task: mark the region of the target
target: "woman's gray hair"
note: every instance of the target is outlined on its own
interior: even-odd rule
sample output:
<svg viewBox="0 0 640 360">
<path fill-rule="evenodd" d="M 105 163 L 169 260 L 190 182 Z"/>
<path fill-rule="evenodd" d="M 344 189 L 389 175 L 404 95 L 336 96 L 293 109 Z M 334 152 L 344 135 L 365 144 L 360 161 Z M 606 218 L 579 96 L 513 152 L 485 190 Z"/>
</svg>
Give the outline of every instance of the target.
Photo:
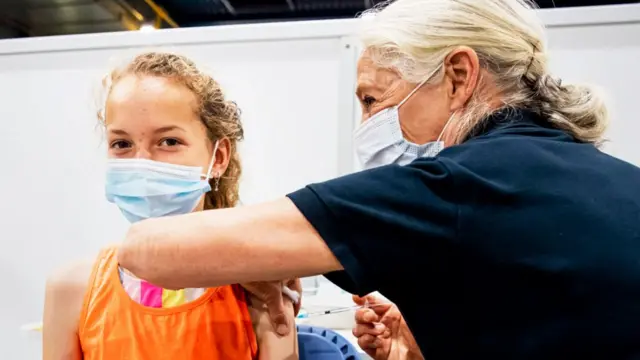
<svg viewBox="0 0 640 360">
<path fill-rule="evenodd" d="M 503 108 L 527 108 L 544 116 L 556 127 L 567 131 L 579 141 L 600 145 L 608 123 L 609 114 L 602 98 L 591 86 L 563 84 L 548 73 L 544 26 L 536 13 L 534 3 L 528 0 L 398 0 L 383 4 L 362 14 L 360 36 L 364 46 L 378 66 L 397 70 L 405 80 L 418 84 L 430 70 L 436 68 L 455 47 L 467 46 L 475 50 L 484 69 L 490 74 L 502 97 Z M 465 108 L 457 114 L 457 130 L 454 140 L 456 144 L 464 141 L 483 119 L 493 111 L 483 93 L 483 82 L 480 78 L 478 89 Z M 431 80 L 438 81 L 442 73 Z"/>
</svg>

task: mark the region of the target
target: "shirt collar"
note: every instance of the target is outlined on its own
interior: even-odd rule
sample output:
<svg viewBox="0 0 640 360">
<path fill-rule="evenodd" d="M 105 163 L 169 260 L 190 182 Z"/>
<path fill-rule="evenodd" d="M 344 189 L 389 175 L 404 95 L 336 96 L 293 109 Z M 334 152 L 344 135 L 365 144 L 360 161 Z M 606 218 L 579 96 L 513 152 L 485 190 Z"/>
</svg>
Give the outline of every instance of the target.
<svg viewBox="0 0 640 360">
<path fill-rule="evenodd" d="M 553 127 L 545 118 L 534 112 L 526 109 L 503 108 L 492 113 L 477 124 L 468 134 L 464 141 L 493 133 L 506 129 L 528 127 L 533 127 L 557 131 L 561 131 Z"/>
</svg>

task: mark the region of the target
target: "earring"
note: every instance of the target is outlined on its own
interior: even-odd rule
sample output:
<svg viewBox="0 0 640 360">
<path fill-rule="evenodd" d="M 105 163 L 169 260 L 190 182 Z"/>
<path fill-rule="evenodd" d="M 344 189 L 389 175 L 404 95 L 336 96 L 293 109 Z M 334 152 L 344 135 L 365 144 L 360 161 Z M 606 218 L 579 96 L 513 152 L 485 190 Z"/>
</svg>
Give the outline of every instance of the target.
<svg viewBox="0 0 640 360">
<path fill-rule="evenodd" d="M 215 173 L 217 174 L 213 177 L 215 177 L 215 181 L 214 190 L 216 193 L 219 189 L 219 184 L 220 178 L 219 174 Z"/>
</svg>

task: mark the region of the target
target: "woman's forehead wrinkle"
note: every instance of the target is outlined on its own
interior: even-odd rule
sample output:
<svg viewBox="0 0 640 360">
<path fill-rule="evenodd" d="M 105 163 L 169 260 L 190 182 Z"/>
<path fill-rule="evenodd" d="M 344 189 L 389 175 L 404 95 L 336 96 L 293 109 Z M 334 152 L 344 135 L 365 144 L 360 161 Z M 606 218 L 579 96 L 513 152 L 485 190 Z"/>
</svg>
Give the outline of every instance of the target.
<svg viewBox="0 0 640 360">
<path fill-rule="evenodd" d="M 383 94 L 397 87 L 397 83 L 399 79 L 398 75 L 392 71 L 385 69 L 377 68 L 373 66 L 366 66 L 362 65 L 360 69 L 358 77 L 358 88 L 357 93 L 361 93 L 367 91 L 374 91 Z"/>
</svg>

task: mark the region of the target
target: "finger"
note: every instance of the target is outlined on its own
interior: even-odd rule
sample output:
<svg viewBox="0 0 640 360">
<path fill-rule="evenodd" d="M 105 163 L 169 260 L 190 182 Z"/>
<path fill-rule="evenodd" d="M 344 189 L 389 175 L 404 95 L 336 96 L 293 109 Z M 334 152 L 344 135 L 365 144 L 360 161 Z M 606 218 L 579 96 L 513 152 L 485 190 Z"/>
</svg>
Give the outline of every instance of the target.
<svg viewBox="0 0 640 360">
<path fill-rule="evenodd" d="M 376 312 L 371 309 L 365 308 L 356 311 L 355 315 L 355 319 L 356 323 L 362 323 L 366 324 L 368 323 L 379 322 L 381 317 L 377 315 Z"/>
<path fill-rule="evenodd" d="M 299 293 L 303 292 L 302 291 L 302 288 L 300 279 L 296 278 L 297 279 L 292 279 L 286 282 L 286 286 L 295 291 Z"/>
<path fill-rule="evenodd" d="M 286 336 L 289 332 L 289 321 L 287 317 L 285 308 L 283 295 L 280 288 L 277 292 L 274 291 L 268 298 L 266 302 L 267 309 L 271 320 L 277 333 L 281 336 Z"/>
<path fill-rule="evenodd" d="M 245 283 L 241 285 L 246 291 L 255 297 L 262 302 L 266 302 L 268 295 L 269 295 L 269 291 L 272 286 L 269 282 L 252 282 L 250 283 Z M 267 290 L 264 290 L 266 286 Z"/>
<path fill-rule="evenodd" d="M 389 302 L 384 299 L 381 299 L 373 295 L 368 295 L 364 297 L 361 297 L 354 295 L 353 300 L 356 304 L 362 306 L 369 305 L 371 309 L 379 315 L 384 315 L 393 305 L 393 303 Z"/>
<path fill-rule="evenodd" d="M 302 288 L 301 281 L 298 277 L 292 281 L 292 282 L 291 286 L 289 286 L 291 289 L 297 291 L 300 296 L 299 301 L 295 304 L 294 305 L 294 315 L 297 316 L 301 308 L 302 304 Z"/>
<path fill-rule="evenodd" d="M 375 349 L 375 336 L 369 335 L 364 335 L 358 338 L 358 345 L 363 349 Z"/>
<path fill-rule="evenodd" d="M 353 295 L 352 298 L 353 301 L 358 305 L 363 306 L 367 300 L 366 297 L 361 297 L 357 295 Z"/>
<path fill-rule="evenodd" d="M 352 298 L 355 303 L 359 305 L 365 305 L 366 303 L 371 304 L 375 304 L 388 303 L 388 301 L 385 301 L 376 296 L 372 294 L 368 294 L 368 295 L 362 297 L 357 295 L 353 295 Z"/>
<path fill-rule="evenodd" d="M 300 294 L 286 286 L 282 286 L 282 292 L 293 304 L 297 304 L 300 300 Z"/>
<path fill-rule="evenodd" d="M 302 288 L 300 279 L 293 279 L 286 282 L 286 287 L 298 293 L 298 301 L 293 304 L 294 310 L 294 316 L 297 316 L 301 308 L 302 302 Z"/>
<path fill-rule="evenodd" d="M 369 350 L 374 350 L 380 347 L 383 345 L 381 340 L 374 336 L 370 335 L 363 335 L 362 337 L 358 338 L 358 344 L 362 349 L 366 351 Z"/>
<path fill-rule="evenodd" d="M 374 327 L 373 326 L 372 324 L 357 324 L 353 327 L 352 331 L 352 335 L 357 338 L 361 337 L 364 335 L 368 334 L 369 330 Z"/>
<path fill-rule="evenodd" d="M 381 334 L 378 335 L 379 340 L 380 339 L 387 339 L 391 337 L 392 333 L 390 328 L 385 326 L 384 332 L 383 330 Z"/>
<path fill-rule="evenodd" d="M 282 287 L 283 283 L 279 281 L 275 281 L 271 282 L 258 282 L 243 284 L 242 285 L 245 289 L 251 293 L 266 306 L 269 317 L 273 325 L 274 329 L 279 335 L 284 336 L 289 333 L 289 321 L 286 315 L 286 309 L 282 292 Z"/>
<path fill-rule="evenodd" d="M 388 328 L 383 324 L 379 323 L 373 324 L 356 324 L 353 329 L 352 332 L 355 337 L 360 337 L 364 335 L 370 335 L 377 336 L 382 335 L 386 332 Z"/>
</svg>

